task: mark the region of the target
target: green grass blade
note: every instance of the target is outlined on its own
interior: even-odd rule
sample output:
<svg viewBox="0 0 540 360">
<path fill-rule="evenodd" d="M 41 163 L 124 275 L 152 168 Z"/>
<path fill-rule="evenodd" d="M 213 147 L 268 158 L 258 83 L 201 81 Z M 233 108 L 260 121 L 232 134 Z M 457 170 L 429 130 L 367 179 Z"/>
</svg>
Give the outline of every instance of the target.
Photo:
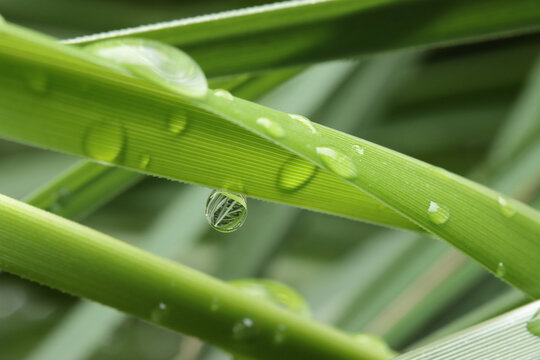
<svg viewBox="0 0 540 360">
<path fill-rule="evenodd" d="M 314 359 L 381 359 L 369 350 L 364 348 L 347 335 L 292 314 L 287 311 L 263 302 L 259 302 L 227 285 L 195 271 L 136 248 L 98 232 L 4 196 L 0 197 L 0 268 L 23 277 L 114 307 L 127 313 L 200 338 L 224 348 L 234 353 L 256 356 L 262 359 L 295 359 L 304 356 Z M 280 323 L 287 327 L 287 341 L 277 347 L 273 341 L 276 328 Z M 238 326 L 246 318 L 251 319 L 256 327 L 244 333 Z M 218 301 L 219 311 L 212 310 L 212 304 Z"/>
<path fill-rule="evenodd" d="M 138 181 L 142 174 L 89 161 L 82 161 L 53 181 L 24 199 L 29 204 L 53 212 L 63 217 L 74 219 L 78 219 L 83 217 L 110 200 Z"/>
<path fill-rule="evenodd" d="M 371 197 L 322 169 L 317 170 L 305 160 L 297 160 L 304 168 L 297 175 L 310 177 L 313 172 L 317 173 L 300 191 L 289 191 L 279 186 L 280 171 L 294 154 L 221 118 L 188 103 L 186 99 L 156 87 L 146 81 L 124 76 L 95 63 L 96 60 L 75 49 L 60 45 L 49 39 L 7 24 L 0 39 L 0 69 L 10 69 L 0 72 L 2 83 L 0 90 L 0 134 L 5 137 L 87 157 L 91 148 L 102 146 L 86 138 L 93 128 L 101 129 L 101 122 L 124 124 L 116 136 L 129 133 L 129 145 L 122 149 L 123 153 L 115 163 L 121 166 L 156 175 L 217 188 L 246 193 L 251 196 L 397 227 L 414 229 L 418 227 Z M 177 114 L 188 117 L 189 122 L 184 133 L 179 136 L 169 132 L 167 122 Z M 37 78 L 27 79 L 29 65 L 38 73 Z M 46 76 L 44 97 L 40 94 L 42 76 Z M 115 145 L 109 139 L 106 146 Z"/>
<path fill-rule="evenodd" d="M 395 358 L 396 360 L 419 359 L 533 359 L 540 357 L 540 342 L 538 337 L 527 331 L 527 323 L 539 309 L 540 301 L 527 305 L 493 319 L 437 341 L 433 343 L 404 354 Z"/>
<path fill-rule="evenodd" d="M 437 46 L 467 42 L 534 31 L 540 27 L 540 11 L 535 0 L 518 0 L 511 3 L 504 0 L 487 0 L 475 1 L 461 0 L 446 2 L 425 0 L 419 1 L 383 0 L 356 1 L 306 0 L 283 2 L 227 12 L 121 30 L 68 40 L 67 43 L 84 43 L 113 37 L 130 36 L 149 38 L 175 45 L 187 51 L 201 66 L 209 76 L 245 72 L 306 63 L 411 47 Z"/>
</svg>

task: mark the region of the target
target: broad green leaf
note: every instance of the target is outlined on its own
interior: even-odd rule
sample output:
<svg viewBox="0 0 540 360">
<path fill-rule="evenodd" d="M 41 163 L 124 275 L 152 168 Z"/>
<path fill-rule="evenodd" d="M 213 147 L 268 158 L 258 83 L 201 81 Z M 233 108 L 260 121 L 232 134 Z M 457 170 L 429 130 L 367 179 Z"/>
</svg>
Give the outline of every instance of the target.
<svg viewBox="0 0 540 360">
<path fill-rule="evenodd" d="M 100 65 L 100 61 L 78 50 L 57 44 L 51 40 L 6 24 L 2 29 L 4 36 L 0 37 L 0 61 L 5 72 L 0 73 L 3 85 L 0 89 L 0 132 L 2 136 L 82 156 L 97 156 L 98 160 L 111 160 L 110 156 L 122 153 L 115 163 L 121 166 L 156 175 L 244 193 L 251 196 L 402 228 L 414 229 L 418 227 L 368 195 L 360 191 L 323 169 L 318 168 L 277 145 L 190 103 L 188 99 L 159 88 L 146 81 L 126 76 Z M 181 135 L 169 133 L 168 122 L 176 116 L 188 117 L 186 129 Z M 101 152 L 100 139 L 104 139 L 107 143 Z M 33 68 L 28 74 L 28 65 Z"/>
</svg>

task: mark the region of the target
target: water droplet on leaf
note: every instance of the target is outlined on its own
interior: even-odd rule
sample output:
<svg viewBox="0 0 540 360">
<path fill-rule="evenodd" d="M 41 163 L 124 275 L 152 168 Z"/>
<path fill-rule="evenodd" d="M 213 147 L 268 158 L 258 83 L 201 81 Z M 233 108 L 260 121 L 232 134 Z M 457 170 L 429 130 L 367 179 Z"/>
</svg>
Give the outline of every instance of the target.
<svg viewBox="0 0 540 360">
<path fill-rule="evenodd" d="M 147 169 L 148 166 L 150 162 L 150 156 L 146 154 L 140 157 L 139 164 L 139 168 L 143 170 Z"/>
<path fill-rule="evenodd" d="M 509 218 L 513 216 L 516 212 L 516 210 L 508 201 L 505 197 L 499 195 L 498 199 L 499 209 L 502 214 L 506 217 Z"/>
<path fill-rule="evenodd" d="M 258 335 L 258 331 L 253 320 L 249 318 L 244 318 L 234 324 L 232 331 L 234 339 L 240 341 L 248 341 L 253 339 Z"/>
<path fill-rule="evenodd" d="M 161 323 L 169 314 L 169 310 L 168 306 L 164 303 L 160 302 L 152 311 L 150 316 L 152 321 L 157 323 Z"/>
<path fill-rule="evenodd" d="M 316 165 L 295 155 L 288 160 L 287 160 L 281 168 L 277 177 L 277 184 L 280 189 L 286 191 L 297 191 L 308 183 L 315 175 L 318 169 Z"/>
<path fill-rule="evenodd" d="M 89 157 L 106 162 L 111 162 L 118 158 L 123 148 L 125 135 L 123 127 L 116 122 L 110 121 L 112 122 L 100 122 L 89 128 L 85 136 L 84 143 L 84 151 Z"/>
<path fill-rule="evenodd" d="M 215 190 L 210 195 L 206 204 L 206 218 L 211 227 L 220 232 L 231 232 L 236 230 L 243 225 L 247 216 L 247 203 L 244 195 L 223 191 Z"/>
<path fill-rule="evenodd" d="M 310 317 L 310 311 L 309 307 L 302 297 L 295 291 L 291 288 L 277 281 L 262 279 L 242 279 L 231 281 L 229 283 L 245 293 L 256 298 L 273 303 L 273 304 L 286 309 L 296 314 L 307 317 Z"/>
<path fill-rule="evenodd" d="M 279 324 L 276 328 L 273 338 L 273 342 L 275 345 L 279 345 L 285 342 L 287 335 L 287 326 L 283 324 Z"/>
<path fill-rule="evenodd" d="M 271 137 L 276 138 L 282 138 L 285 136 L 285 132 L 281 126 L 277 123 L 267 118 L 261 117 L 262 118 L 258 118 L 256 122 L 259 126 L 263 128 L 264 132 Z"/>
<path fill-rule="evenodd" d="M 428 215 L 431 222 L 438 225 L 443 224 L 447 222 L 450 216 L 450 212 L 448 208 L 435 202 L 431 201 L 428 208 Z"/>
<path fill-rule="evenodd" d="M 186 127 L 187 123 L 187 115 L 185 111 L 178 111 L 171 116 L 168 123 L 168 131 L 174 135 L 178 135 L 182 133 Z"/>
<path fill-rule="evenodd" d="M 310 130 L 311 133 L 315 134 L 317 131 L 315 127 L 311 121 L 305 117 L 300 115 L 294 114 L 289 114 L 289 117 L 299 122 L 305 127 Z"/>
<path fill-rule="evenodd" d="M 217 89 L 215 90 L 214 91 L 214 95 L 228 100 L 234 100 L 233 94 L 232 96 L 231 93 L 226 90 L 222 89 Z"/>
<path fill-rule="evenodd" d="M 496 269 L 496 276 L 500 278 L 504 277 L 505 276 L 507 271 L 506 267 L 503 262 L 499 262 Z"/>
<path fill-rule="evenodd" d="M 540 310 L 534 314 L 534 315 L 527 323 L 527 330 L 532 334 L 536 336 L 540 337 Z"/>
<path fill-rule="evenodd" d="M 317 147 L 316 151 L 319 157 L 325 166 L 330 170 L 339 176 L 348 179 L 354 179 L 357 175 L 357 171 L 355 166 L 350 158 L 337 150 L 329 147 Z"/>
<path fill-rule="evenodd" d="M 205 96 L 208 89 L 206 77 L 197 63 L 185 53 L 175 47 L 152 40 L 131 38 L 122 38 L 101 41 L 84 47 L 88 52 L 116 63 L 127 69 L 135 75 L 152 81 L 175 92 L 191 97 L 200 98 Z"/>
<path fill-rule="evenodd" d="M 362 146 L 358 145 L 353 145 L 352 147 L 355 152 L 360 155 L 364 155 L 364 148 Z"/>
</svg>

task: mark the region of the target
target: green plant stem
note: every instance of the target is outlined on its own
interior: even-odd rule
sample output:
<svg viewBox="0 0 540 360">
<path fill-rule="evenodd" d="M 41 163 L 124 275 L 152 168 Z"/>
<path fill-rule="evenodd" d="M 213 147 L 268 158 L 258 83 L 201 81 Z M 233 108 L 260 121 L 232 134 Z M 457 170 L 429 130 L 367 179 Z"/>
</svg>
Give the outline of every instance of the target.
<svg viewBox="0 0 540 360">
<path fill-rule="evenodd" d="M 382 359 L 359 345 L 352 338 L 335 330 L 291 314 L 287 311 L 263 302 L 259 302 L 227 285 L 181 265 L 158 257 L 100 233 L 4 196 L 0 196 L 0 267 L 4 270 L 65 291 L 103 303 L 130 314 L 203 339 L 235 353 L 256 356 L 262 359 L 297 359 L 303 357 L 314 359 Z M 234 330 L 247 317 L 254 322 L 256 328 L 240 341 Z M 286 325 L 287 340 L 278 346 L 273 341 L 279 324 Z M 212 304 L 217 304 L 219 310 L 212 310 Z"/>
</svg>

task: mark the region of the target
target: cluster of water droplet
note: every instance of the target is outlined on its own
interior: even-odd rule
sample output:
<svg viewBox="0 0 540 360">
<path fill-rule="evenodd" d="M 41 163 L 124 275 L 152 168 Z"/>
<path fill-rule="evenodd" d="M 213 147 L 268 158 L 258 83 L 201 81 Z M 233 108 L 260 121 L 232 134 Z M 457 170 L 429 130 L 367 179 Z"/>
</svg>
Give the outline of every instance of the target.
<svg viewBox="0 0 540 360">
<path fill-rule="evenodd" d="M 146 79 L 158 85 L 183 95 L 194 98 L 200 98 L 205 96 L 208 90 L 206 77 L 196 62 L 177 48 L 151 40 L 126 38 L 101 41 L 85 47 L 86 51 L 99 57 L 121 66 L 134 76 Z M 123 125 L 119 121 L 110 120 L 108 121 L 98 121 L 86 131 L 83 143 L 83 150 L 89 157 L 106 162 L 120 162 L 122 153 L 126 142 L 126 132 Z M 187 126 L 187 115 L 185 111 L 180 110 L 171 115 L 166 126 L 169 133 L 174 136 L 181 134 Z M 46 81 L 42 81 L 40 76 L 32 76 L 32 80 L 29 85 L 35 93 L 43 92 L 46 87 Z M 141 170 L 145 170 L 149 167 L 152 157 L 148 154 L 139 154 L 138 166 Z"/>
<path fill-rule="evenodd" d="M 255 298 L 283 308 L 293 313 L 306 317 L 310 317 L 310 312 L 309 307 L 302 297 L 295 291 L 289 287 L 277 281 L 262 279 L 242 279 L 228 282 L 230 284 L 244 293 Z M 252 340 L 258 336 L 260 331 L 255 321 L 249 317 L 241 318 L 241 319 L 233 325 L 232 333 L 235 340 L 240 341 L 248 341 Z M 286 341 L 288 328 L 285 324 L 277 324 L 273 332 L 273 342 L 277 347 Z M 246 358 L 239 356 L 235 356 L 235 359 L 242 360 Z"/>
<path fill-rule="evenodd" d="M 206 208 L 206 218 L 211 227 L 216 230 L 222 232 L 231 232 L 236 230 L 242 226 L 246 219 L 247 215 L 247 204 L 245 195 L 219 190 L 214 190 L 207 199 Z"/>
</svg>

